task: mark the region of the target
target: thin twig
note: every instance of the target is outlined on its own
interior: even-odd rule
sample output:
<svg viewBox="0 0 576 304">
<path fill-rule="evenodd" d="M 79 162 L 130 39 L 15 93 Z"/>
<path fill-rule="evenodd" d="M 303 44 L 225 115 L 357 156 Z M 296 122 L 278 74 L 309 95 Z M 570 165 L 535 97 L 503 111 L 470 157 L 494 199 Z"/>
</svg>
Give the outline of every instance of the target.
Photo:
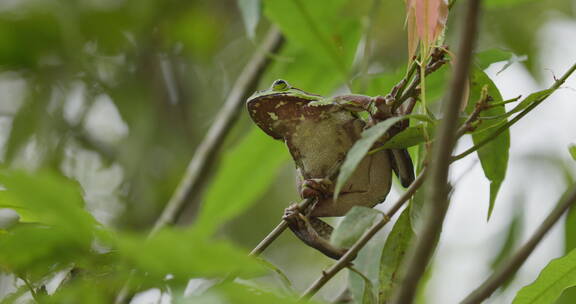
<svg viewBox="0 0 576 304">
<path fill-rule="evenodd" d="M 545 100 L 563 84 L 567 79 L 576 69 L 576 63 L 574 63 L 565 73 L 562 77 L 555 82 L 550 88 L 553 91 L 539 98 L 531 104 L 519 114 L 509 121 L 501 126 L 494 132 L 472 147 L 461 153 L 453 157 L 454 161 L 460 159 L 474 152 L 482 147 L 494 139 L 503 132 L 507 130 L 518 121 Z"/>
<path fill-rule="evenodd" d="M 249 256 L 258 256 L 288 227 L 288 223 L 284 219 L 255 247 L 250 253 Z M 298 204 L 298 210 L 304 210 L 315 200 L 311 198 L 307 198 L 302 201 Z"/>
<path fill-rule="evenodd" d="M 392 206 L 382 219 L 381 219 L 363 234 L 361 238 L 338 260 L 338 262 L 322 273 L 322 276 L 320 277 L 302 294 L 301 299 L 307 299 L 311 297 L 331 279 L 335 275 L 342 269 L 348 266 L 352 260 L 356 257 L 357 254 L 372 237 L 383 227 L 387 224 L 394 215 L 402 206 L 405 202 L 409 200 L 420 187 L 425 179 L 427 169 L 425 167 L 410 186 Z"/>
<path fill-rule="evenodd" d="M 571 206 L 576 203 L 576 183 L 571 188 L 550 213 L 530 238 L 519 250 L 497 269 L 492 274 L 489 278 L 485 280 L 483 284 L 467 296 L 461 303 L 466 304 L 480 303 L 489 297 L 494 291 L 508 280 L 521 266 L 551 228 Z"/>
<path fill-rule="evenodd" d="M 401 106 L 407 99 L 411 97 L 415 97 L 417 92 L 417 88 L 421 81 L 420 73 L 416 73 L 414 78 L 405 89 L 405 85 L 401 86 L 402 91 L 398 90 L 398 95 L 401 93 L 400 97 L 396 98 L 392 106 L 393 111 L 394 110 Z M 426 76 L 434 72 L 448 62 L 445 58 L 446 52 L 445 48 L 436 48 L 433 53 L 430 57 L 430 61 L 427 65 L 425 71 L 425 76 Z M 412 75 L 413 72 L 411 67 L 408 75 Z M 419 66 L 416 63 L 415 66 Z M 410 78 L 404 78 L 407 80 Z"/>
<path fill-rule="evenodd" d="M 518 101 L 522 96 L 523 95 L 519 95 L 519 96 L 506 100 L 499 102 L 489 103 L 491 104 L 487 107 L 491 108 L 504 105 L 510 103 Z"/>
<path fill-rule="evenodd" d="M 474 110 L 472 112 L 458 130 L 456 134 L 456 138 L 460 138 L 462 136 L 467 132 L 473 129 L 472 124 L 477 121 L 479 116 L 481 112 L 489 107 L 488 102 L 490 98 L 487 92 L 487 87 L 483 87 L 481 91 L 480 99 L 476 102 Z"/>
<path fill-rule="evenodd" d="M 262 44 L 240 74 L 217 117 L 203 140 L 196 150 L 188 166 L 184 175 L 168 203 L 160 216 L 157 220 L 151 232 L 152 235 L 167 225 L 174 223 L 191 194 L 196 192 L 198 185 L 202 180 L 205 175 L 206 169 L 214 158 L 214 156 L 221 146 L 226 135 L 235 121 L 246 97 L 254 90 L 259 80 L 270 60 L 270 53 L 274 53 L 280 48 L 284 41 L 281 34 L 276 28 L 271 28 Z"/>
<path fill-rule="evenodd" d="M 477 34 L 478 20 L 480 9 L 480 0 L 469 0 L 465 21 L 465 28 L 462 34 L 454 75 L 452 79 L 448 98 L 443 107 L 444 117 L 439 127 L 437 142 L 433 146 L 430 165 L 430 179 L 426 191 L 427 197 L 430 201 L 426 205 L 423 217 L 423 223 L 414 246 L 408 253 L 406 261 L 403 266 L 402 278 L 399 288 L 392 298 L 392 303 L 412 303 L 420 280 L 430 260 L 440 233 L 448 206 L 448 195 L 449 191 L 448 178 L 448 173 L 457 132 L 459 110 L 468 78 L 474 43 Z"/>
</svg>

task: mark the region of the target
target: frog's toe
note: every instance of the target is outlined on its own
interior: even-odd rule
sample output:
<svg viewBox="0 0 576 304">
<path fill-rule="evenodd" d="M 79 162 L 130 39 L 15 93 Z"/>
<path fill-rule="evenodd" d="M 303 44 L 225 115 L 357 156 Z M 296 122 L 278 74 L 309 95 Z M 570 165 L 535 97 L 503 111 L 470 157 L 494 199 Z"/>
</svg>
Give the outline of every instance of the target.
<svg viewBox="0 0 576 304">
<path fill-rule="evenodd" d="M 291 204 L 289 207 L 284 210 L 284 214 L 282 218 L 284 220 L 288 221 L 288 222 L 297 220 L 298 217 L 302 216 L 298 208 L 298 205 L 296 204 Z"/>
</svg>

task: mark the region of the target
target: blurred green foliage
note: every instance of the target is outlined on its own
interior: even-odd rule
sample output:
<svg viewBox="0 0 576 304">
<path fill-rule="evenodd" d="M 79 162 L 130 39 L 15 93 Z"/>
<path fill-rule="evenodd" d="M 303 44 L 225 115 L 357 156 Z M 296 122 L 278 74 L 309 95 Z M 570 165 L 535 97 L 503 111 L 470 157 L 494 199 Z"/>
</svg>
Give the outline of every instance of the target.
<svg viewBox="0 0 576 304">
<path fill-rule="evenodd" d="M 189 228 L 168 228 L 149 238 L 147 232 L 178 184 L 196 147 L 201 142 L 236 78 L 271 25 L 279 27 L 287 42 L 266 69 L 258 87 L 265 88 L 275 79 L 284 78 L 295 86 L 314 93 L 329 95 L 346 90 L 369 95 L 385 95 L 407 71 L 403 1 L 226 0 L 222 1 L 132 0 L 116 1 L 110 0 L 0 1 L 0 138 L 2 166 L 0 173 L 0 207 L 17 211 L 20 221 L 0 229 L 0 270 L 12 279 L 14 289 L 1 289 L 6 303 L 28 296 L 45 303 L 110 303 L 125 285 L 135 292 L 158 287 L 178 303 L 295 303 L 297 290 L 281 290 L 272 272 L 255 260 L 247 257 L 248 247 L 253 247 L 280 218 L 283 207 L 296 198 L 287 149 L 255 129 L 242 112 L 207 174 L 202 189 L 194 193 L 180 222 L 193 223 Z M 478 49 L 492 51 L 476 57 L 480 68 L 475 71 L 469 104 L 475 103 L 483 86 L 488 84 L 490 95 L 500 101 L 500 93 L 482 70 L 493 62 L 511 60 L 513 54 L 528 56 L 524 63 L 536 77 L 538 51 L 534 31 L 544 24 L 546 12 L 556 12 L 572 17 L 571 0 L 529 1 L 489 1 Z M 351 290 L 359 302 L 364 294 L 373 297 L 384 282 L 377 280 L 393 276 L 410 238 L 414 222 L 406 210 L 394 227 L 385 248 L 383 238 L 364 249 L 356 262 L 367 278 L 351 277 Z M 292 280 L 297 289 L 304 286 L 298 269 L 312 269 L 316 275 L 325 262 L 322 256 L 289 239 L 281 237 L 265 257 Z M 507 168 L 508 133 L 479 152 L 484 171 L 492 183 L 490 211 Z M 436 115 L 450 75 L 449 66 L 431 75 L 426 82 L 426 97 Z M 414 121 L 411 128 L 394 143 L 402 147 L 418 144 L 433 133 L 430 124 Z M 183 297 L 189 278 L 228 278 L 234 274 L 242 279 L 217 283 L 205 293 Z M 60 288 L 47 294 L 43 285 L 58 281 Z M 447 41 L 454 41 L 455 30 L 447 29 Z M 450 20 L 450 27 L 462 27 L 459 20 Z M 503 107 L 494 109 L 490 115 L 502 115 Z M 460 14 L 459 0 L 452 14 Z M 326 292 L 331 296 L 339 285 Z"/>
</svg>

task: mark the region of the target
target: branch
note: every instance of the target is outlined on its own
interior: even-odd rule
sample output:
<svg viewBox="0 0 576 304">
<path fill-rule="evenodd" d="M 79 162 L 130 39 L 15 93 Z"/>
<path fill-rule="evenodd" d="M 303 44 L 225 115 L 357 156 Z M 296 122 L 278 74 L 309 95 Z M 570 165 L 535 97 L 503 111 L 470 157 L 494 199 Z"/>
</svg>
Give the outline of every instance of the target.
<svg viewBox="0 0 576 304">
<path fill-rule="evenodd" d="M 249 256 L 258 256 L 288 227 L 288 223 L 284 219 L 255 247 L 250 253 Z M 300 210 L 304 210 L 315 201 L 313 200 L 315 199 L 309 198 L 305 199 L 299 203 L 298 208 Z"/>
<path fill-rule="evenodd" d="M 490 107 L 488 103 L 490 97 L 487 92 L 487 87 L 483 87 L 481 91 L 480 99 L 476 102 L 474 110 L 472 112 L 461 126 L 456 133 L 456 137 L 459 138 L 465 134 L 465 133 L 474 129 L 473 123 L 477 121 L 481 112 Z"/>
<path fill-rule="evenodd" d="M 485 280 L 483 284 L 467 296 L 461 303 L 465 304 L 480 303 L 491 295 L 494 291 L 511 277 L 521 266 L 551 228 L 570 207 L 576 203 L 576 184 L 569 189 L 569 193 L 563 197 L 525 244 L 487 279 Z"/>
<path fill-rule="evenodd" d="M 302 295 L 300 299 L 307 299 L 311 297 L 331 279 L 335 275 L 342 269 L 348 266 L 357 255 L 357 254 L 374 235 L 389 222 L 391 217 L 401 208 L 404 203 L 410 199 L 423 183 L 427 171 L 425 167 L 410 186 L 392 206 L 382 219 L 381 219 L 362 235 L 362 236 L 338 261 L 338 262 L 322 273 L 322 276 L 315 281 Z"/>
<path fill-rule="evenodd" d="M 391 108 L 394 110 L 398 108 L 404 102 L 411 97 L 417 97 L 418 92 L 417 88 L 421 81 L 420 77 L 421 77 L 420 73 L 415 73 L 416 72 L 418 65 L 413 61 L 412 65 L 404 79 L 396 86 L 397 90 L 396 94 L 392 94 L 395 98 Z M 430 60 L 427 64 L 425 70 L 425 76 L 426 76 L 434 72 L 444 65 L 448 61 L 444 58 L 446 54 L 446 47 L 436 47 L 430 56 Z M 406 88 L 407 82 L 414 73 L 414 78 Z M 425 62 L 420 64 L 426 64 Z"/>
<path fill-rule="evenodd" d="M 576 63 L 574 63 L 565 73 L 562 77 L 555 82 L 550 88 L 552 91 L 550 93 L 543 96 L 538 99 L 531 104 L 519 114 L 509 121 L 501 126 L 489 136 L 485 138 L 477 144 L 463 152 L 453 157 L 454 161 L 460 159 L 474 152 L 482 147 L 486 144 L 494 139 L 503 132 L 508 129 L 523 117 L 526 115 L 544 101 L 564 83 L 576 69 Z"/>
<path fill-rule="evenodd" d="M 199 184 L 204 178 L 206 171 L 223 142 L 224 138 L 236 120 L 247 96 L 254 90 L 266 67 L 270 62 L 270 53 L 276 52 L 283 45 L 283 39 L 281 33 L 275 28 L 271 28 L 261 45 L 241 73 L 231 90 L 223 106 L 205 137 L 196 150 L 188 166 L 184 175 L 162 213 L 155 223 L 151 233 L 151 235 L 167 225 L 174 223 L 191 194 L 196 193 Z"/>
<path fill-rule="evenodd" d="M 451 82 L 451 89 L 443 109 L 445 116 L 440 125 L 438 139 L 433 148 L 430 165 L 431 180 L 428 185 L 426 193 L 430 200 L 426 205 L 426 211 L 423 216 L 423 225 L 413 248 L 409 251 L 404 268 L 403 277 L 399 288 L 393 297 L 392 303 L 412 303 L 419 282 L 431 257 L 438 239 L 449 203 L 448 196 L 449 191 L 448 178 L 448 173 L 451 160 L 451 155 L 455 142 L 458 123 L 458 117 L 460 105 L 463 98 L 471 61 L 474 42 L 477 34 L 478 20 L 480 9 L 480 0 L 469 0 L 466 17 L 464 20 L 465 28 L 462 34 L 454 75 Z"/>
</svg>

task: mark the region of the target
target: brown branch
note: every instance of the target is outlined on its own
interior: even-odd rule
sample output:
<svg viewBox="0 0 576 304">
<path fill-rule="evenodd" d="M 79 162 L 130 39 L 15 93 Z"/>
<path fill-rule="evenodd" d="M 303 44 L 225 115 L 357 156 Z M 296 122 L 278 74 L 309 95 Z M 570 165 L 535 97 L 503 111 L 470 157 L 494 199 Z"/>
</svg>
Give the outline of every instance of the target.
<svg viewBox="0 0 576 304">
<path fill-rule="evenodd" d="M 362 237 L 338 260 L 339 261 L 321 274 L 323 275 L 319 278 L 302 294 L 301 299 L 307 299 L 311 297 L 331 279 L 335 275 L 342 269 L 348 266 L 353 259 L 357 256 L 357 254 L 374 235 L 389 222 L 391 217 L 401 208 L 404 203 L 410 199 L 422 184 L 426 175 L 426 167 L 422 171 L 410 186 L 392 206 L 382 219 L 381 219 L 362 235 Z"/>
<path fill-rule="evenodd" d="M 530 238 L 519 250 L 497 269 L 492 274 L 484 283 L 466 297 L 461 303 L 466 304 L 480 303 L 489 297 L 493 292 L 510 278 L 522 265 L 547 233 L 552 227 L 570 207 L 576 203 L 576 184 L 570 188 L 568 194 L 563 197 Z"/>
<path fill-rule="evenodd" d="M 429 262 L 440 234 L 449 202 L 448 197 L 449 190 L 448 179 L 448 173 L 457 132 L 459 108 L 463 98 L 470 67 L 472 53 L 477 31 L 480 8 L 480 0 L 469 0 L 467 11 L 464 21 L 466 27 L 462 33 L 454 75 L 451 82 L 451 89 L 443 108 L 445 115 L 439 127 L 437 142 L 433 145 L 430 166 L 430 181 L 426 189 L 427 197 L 431 200 L 426 205 L 424 214 L 423 223 L 413 248 L 409 251 L 406 262 L 403 266 L 404 270 L 399 289 L 393 296 L 392 303 L 412 303 L 420 280 Z"/>
<path fill-rule="evenodd" d="M 488 108 L 489 108 L 488 101 L 491 99 L 487 92 L 487 87 L 483 87 L 481 91 L 480 99 L 476 102 L 475 107 L 471 114 L 467 118 L 465 122 L 461 125 L 456 134 L 456 137 L 459 138 L 468 132 L 474 129 L 473 123 L 477 121 L 481 112 Z"/>
<path fill-rule="evenodd" d="M 420 73 L 415 73 L 414 78 L 406 88 L 406 85 L 408 80 L 412 75 L 416 69 L 417 65 L 413 62 L 406 77 L 396 86 L 393 88 L 398 88 L 396 94 L 392 94 L 395 98 L 391 108 L 394 110 L 401 106 L 405 101 L 412 97 L 416 98 L 418 94 L 418 90 L 417 88 L 421 81 L 420 77 L 421 77 Z M 425 76 L 426 76 L 434 72 L 444 65 L 448 61 L 444 58 L 446 54 L 446 47 L 438 47 L 434 49 L 434 50 L 426 67 L 425 72 Z"/>
<path fill-rule="evenodd" d="M 214 122 L 203 140 L 197 148 L 188 166 L 184 175 L 162 213 L 155 223 L 153 228 L 151 234 L 155 233 L 160 229 L 175 222 L 177 218 L 191 194 L 197 192 L 197 188 L 199 184 L 205 176 L 206 170 L 213 160 L 215 155 L 221 146 L 225 137 L 235 121 L 243 105 L 246 98 L 254 90 L 266 67 L 270 62 L 270 53 L 276 52 L 282 45 L 284 40 L 281 34 L 276 28 L 272 28 L 268 33 L 264 41 L 240 74 L 220 111 L 217 115 Z"/>
</svg>

